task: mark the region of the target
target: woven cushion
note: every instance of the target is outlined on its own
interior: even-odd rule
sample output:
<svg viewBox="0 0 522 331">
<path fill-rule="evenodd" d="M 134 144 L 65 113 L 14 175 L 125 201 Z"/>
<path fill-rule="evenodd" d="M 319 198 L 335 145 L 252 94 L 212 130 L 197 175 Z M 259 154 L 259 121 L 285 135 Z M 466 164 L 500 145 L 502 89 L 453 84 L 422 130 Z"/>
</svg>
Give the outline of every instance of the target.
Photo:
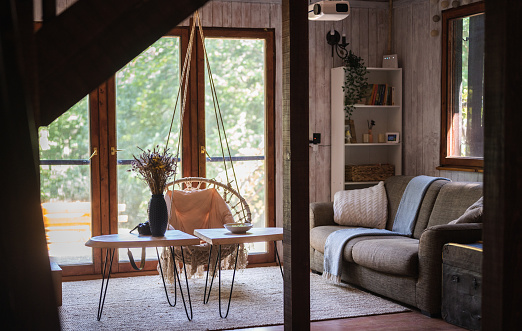
<svg viewBox="0 0 522 331">
<path fill-rule="evenodd" d="M 483 205 L 483 197 L 482 197 L 472 205 L 458 218 L 450 222 L 448 223 L 450 224 L 469 223 L 482 223 Z"/>
<path fill-rule="evenodd" d="M 386 224 L 387 216 L 387 198 L 383 181 L 378 184 L 369 188 L 356 190 L 340 191 L 335 193 L 333 206 L 334 212 L 334 222 L 340 225 L 348 226 L 361 227 L 384 229 Z"/>
</svg>

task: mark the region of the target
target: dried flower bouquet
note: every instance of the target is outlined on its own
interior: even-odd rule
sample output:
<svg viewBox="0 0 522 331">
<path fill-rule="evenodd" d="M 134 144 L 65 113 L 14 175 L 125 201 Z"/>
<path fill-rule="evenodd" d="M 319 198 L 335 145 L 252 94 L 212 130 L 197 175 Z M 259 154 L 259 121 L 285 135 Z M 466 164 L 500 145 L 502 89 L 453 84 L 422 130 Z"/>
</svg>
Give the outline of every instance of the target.
<svg viewBox="0 0 522 331">
<path fill-rule="evenodd" d="M 161 152 L 158 145 L 152 150 L 144 150 L 138 147 L 143 152 L 137 156 L 133 155 L 134 160 L 131 165 L 131 170 L 141 175 L 142 179 L 147 183 L 153 195 L 159 194 L 163 194 L 169 179 L 172 175 L 176 173 L 177 167 L 176 159 L 169 153 L 169 149 L 165 149 Z"/>
</svg>

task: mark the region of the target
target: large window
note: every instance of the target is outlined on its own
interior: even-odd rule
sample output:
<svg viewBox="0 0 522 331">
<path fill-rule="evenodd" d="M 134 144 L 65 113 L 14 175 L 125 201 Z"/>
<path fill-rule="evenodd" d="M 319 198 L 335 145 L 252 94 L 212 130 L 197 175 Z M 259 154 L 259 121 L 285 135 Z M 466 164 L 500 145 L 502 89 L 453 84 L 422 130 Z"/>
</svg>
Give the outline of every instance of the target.
<svg viewBox="0 0 522 331">
<path fill-rule="evenodd" d="M 441 166 L 446 167 L 480 170 L 483 166 L 484 120 L 483 97 L 484 75 L 484 40 L 485 34 L 484 3 L 482 2 L 447 10 L 442 13 L 443 20 L 442 85 L 442 124 L 441 147 Z"/>
<path fill-rule="evenodd" d="M 165 145 L 180 80 L 182 60 L 187 52 L 189 29 L 177 27 L 127 64 L 110 79 L 47 127 L 40 128 L 41 173 L 43 210 L 51 259 L 61 264 L 65 275 L 99 273 L 102 260 L 101 251 L 83 246 L 91 236 L 115 233 L 127 233 L 136 225 L 147 220 L 147 203 L 150 198 L 150 192 L 146 184 L 129 171 L 132 155 L 141 152 L 138 148 L 147 149 Z M 241 193 L 250 205 L 254 224 L 258 227 L 275 226 L 274 211 L 274 102 L 272 97 L 274 93 L 274 32 L 258 29 L 205 29 L 208 60 L 211 66 L 228 140 Z M 181 165 L 177 178 L 192 176 L 215 178 L 225 183 L 215 117 L 209 92 L 201 41 L 198 34 L 194 46 L 187 101 L 183 126 Z M 271 245 L 257 244 L 249 247 L 249 263 L 262 263 L 275 260 Z M 113 272 L 132 272 L 125 250 L 118 252 Z M 169 143 L 171 150 L 176 148 L 180 130 L 179 116 L 175 117 Z M 156 261 L 147 261 L 145 269 L 156 270 Z M 147 251 L 147 260 L 154 260 L 156 256 L 155 249 Z M 136 258 L 140 257 L 139 250 L 133 253 Z M 206 150 L 208 154 L 201 154 L 200 150 Z"/>
</svg>

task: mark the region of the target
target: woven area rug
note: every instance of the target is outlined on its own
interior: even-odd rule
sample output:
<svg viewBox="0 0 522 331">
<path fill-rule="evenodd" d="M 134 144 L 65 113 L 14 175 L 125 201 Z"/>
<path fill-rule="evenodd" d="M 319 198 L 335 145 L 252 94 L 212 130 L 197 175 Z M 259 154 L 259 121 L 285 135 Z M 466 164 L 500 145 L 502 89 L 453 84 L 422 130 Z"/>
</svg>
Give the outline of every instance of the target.
<svg viewBox="0 0 522 331">
<path fill-rule="evenodd" d="M 189 284 L 194 316 L 192 321 L 188 321 L 180 298 L 179 289 L 177 305 L 173 308 L 168 305 L 160 276 L 148 276 L 111 279 L 109 285 L 102 317 L 98 322 L 96 318 L 101 280 L 63 282 L 63 304 L 59 310 L 63 330 L 215 330 L 283 324 L 283 281 L 278 267 L 264 267 L 262 268 L 249 268 L 236 273 L 232 301 L 228 318 L 224 319 L 220 318 L 218 310 L 217 282 L 214 283 L 209 303 L 203 304 L 203 297 L 205 278 L 189 279 Z M 319 320 L 409 311 L 405 307 L 344 284 L 336 285 L 325 283 L 321 276 L 310 274 L 311 286 L 311 320 Z M 223 307 L 225 311 L 233 271 L 227 270 L 222 272 L 223 285 L 222 290 Z M 173 286 L 167 285 L 173 302 Z"/>
</svg>

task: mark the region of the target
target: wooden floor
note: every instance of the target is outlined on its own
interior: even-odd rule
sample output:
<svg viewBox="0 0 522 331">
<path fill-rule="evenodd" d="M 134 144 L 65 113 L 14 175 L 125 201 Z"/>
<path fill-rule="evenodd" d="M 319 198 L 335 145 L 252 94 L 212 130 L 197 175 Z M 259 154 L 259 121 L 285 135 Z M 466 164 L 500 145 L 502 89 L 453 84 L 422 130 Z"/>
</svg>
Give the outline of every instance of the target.
<svg viewBox="0 0 522 331">
<path fill-rule="evenodd" d="M 407 331 L 438 330 L 466 330 L 450 324 L 449 324 L 438 318 L 430 318 L 423 315 L 419 312 L 414 311 L 409 312 L 351 318 L 339 319 L 325 321 L 311 322 L 311 331 L 329 331 L 352 330 L 376 330 L 380 331 L 387 330 Z M 278 326 L 260 327 L 240 329 L 234 331 L 242 330 L 255 331 L 283 331 L 285 326 L 279 325 Z"/>
</svg>

